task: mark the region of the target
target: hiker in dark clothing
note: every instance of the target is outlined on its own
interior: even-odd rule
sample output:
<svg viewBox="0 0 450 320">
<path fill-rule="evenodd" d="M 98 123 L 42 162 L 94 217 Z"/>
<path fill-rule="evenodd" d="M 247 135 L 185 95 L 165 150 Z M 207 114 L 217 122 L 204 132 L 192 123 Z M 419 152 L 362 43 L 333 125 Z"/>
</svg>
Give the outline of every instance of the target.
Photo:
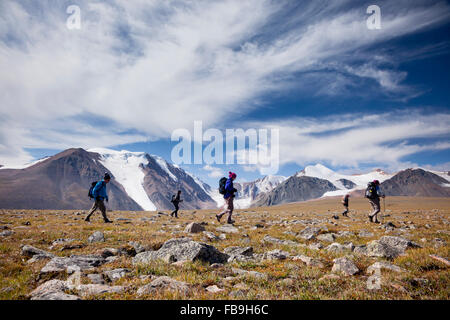
<svg viewBox="0 0 450 320">
<path fill-rule="evenodd" d="M 380 197 L 385 198 L 385 195 L 381 192 L 380 187 L 380 182 L 377 180 L 372 181 L 374 182 L 369 183 L 368 187 L 367 187 L 365 196 L 367 197 L 373 209 L 373 212 L 369 214 L 369 221 L 372 222 L 376 223 L 380 223 L 377 218 L 377 216 L 380 211 Z"/>
<path fill-rule="evenodd" d="M 345 209 L 342 213 L 343 216 L 348 217 L 348 216 L 349 208 L 348 210 L 349 203 L 349 199 L 350 195 L 348 194 L 346 194 L 342 199 L 342 203 Z"/>
<path fill-rule="evenodd" d="M 179 203 L 184 201 L 180 199 L 181 191 L 182 190 L 178 190 L 177 195 L 173 195 L 172 198 L 171 202 L 172 202 L 175 208 L 175 210 L 170 214 L 173 218 L 174 215 L 177 219 L 178 217 Z"/>
<path fill-rule="evenodd" d="M 98 182 L 95 186 L 92 191 L 92 195 L 95 200 L 95 201 L 88 215 L 85 220 L 85 221 L 90 222 L 90 218 L 93 213 L 98 209 L 101 211 L 105 223 L 111 223 L 113 222 L 109 220 L 106 215 L 106 208 L 104 202 L 104 200 L 109 201 L 106 188 L 106 184 L 110 182 L 111 178 L 109 174 L 105 173 L 103 180 Z"/>
<path fill-rule="evenodd" d="M 231 219 L 234 207 L 233 201 L 235 196 L 235 192 L 238 190 L 234 188 L 233 183 L 237 176 L 235 173 L 229 172 L 229 177 L 226 182 L 225 187 L 225 192 L 224 196 L 225 202 L 224 211 L 215 216 L 219 222 L 221 218 L 224 214 L 228 213 L 228 218 L 227 223 L 230 224 L 234 223 L 235 221 Z"/>
</svg>

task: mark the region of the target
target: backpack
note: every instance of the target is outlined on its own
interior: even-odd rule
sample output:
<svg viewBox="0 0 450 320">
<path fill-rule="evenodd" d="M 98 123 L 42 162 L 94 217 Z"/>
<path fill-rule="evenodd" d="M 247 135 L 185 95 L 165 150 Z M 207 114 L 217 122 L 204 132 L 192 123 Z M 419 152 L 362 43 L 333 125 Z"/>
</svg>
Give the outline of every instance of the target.
<svg viewBox="0 0 450 320">
<path fill-rule="evenodd" d="M 219 193 L 224 195 L 226 193 L 225 186 L 228 179 L 225 177 L 224 177 L 219 180 Z"/>
<path fill-rule="evenodd" d="M 99 181 L 95 181 L 91 183 L 91 186 L 89 190 L 88 195 L 90 199 L 93 199 L 94 197 L 92 193 L 94 188 L 98 182 Z"/>
<path fill-rule="evenodd" d="M 376 189 L 376 185 L 372 182 L 370 182 L 367 187 L 365 193 L 365 197 L 370 199 L 374 199 L 378 197 L 378 195 Z"/>
<path fill-rule="evenodd" d="M 174 203 L 175 199 L 176 196 L 174 195 L 172 195 L 172 197 L 170 201 L 172 203 Z"/>
</svg>

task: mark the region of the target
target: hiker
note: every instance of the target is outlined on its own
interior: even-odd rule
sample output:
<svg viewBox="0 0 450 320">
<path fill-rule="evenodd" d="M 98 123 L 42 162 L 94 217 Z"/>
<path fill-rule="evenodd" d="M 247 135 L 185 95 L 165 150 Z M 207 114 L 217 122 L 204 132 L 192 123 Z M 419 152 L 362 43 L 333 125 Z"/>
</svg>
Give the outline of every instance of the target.
<svg viewBox="0 0 450 320">
<path fill-rule="evenodd" d="M 238 190 L 234 188 L 233 183 L 237 176 L 236 173 L 229 172 L 229 177 L 226 181 L 224 188 L 224 197 L 225 201 L 224 210 L 216 216 L 217 220 L 220 222 L 221 217 L 226 213 L 228 213 L 228 218 L 227 223 L 232 225 L 235 221 L 231 219 L 232 214 L 234 209 L 233 202 L 235 196 L 235 192 Z M 221 180 L 224 179 L 223 177 Z"/>
<path fill-rule="evenodd" d="M 85 221 L 90 222 L 90 217 L 98 208 L 101 212 L 105 223 L 112 223 L 112 221 L 107 218 L 106 213 L 106 208 L 104 202 L 104 200 L 109 201 L 106 188 L 106 184 L 110 182 L 111 178 L 109 174 L 105 172 L 103 180 L 98 182 L 92 190 L 92 196 L 95 200 L 95 201 L 88 215 L 85 220 Z"/>
<path fill-rule="evenodd" d="M 342 214 L 344 217 L 348 217 L 349 208 L 348 210 L 349 203 L 349 199 L 350 195 L 348 194 L 346 194 L 342 199 L 342 201 L 341 201 L 345 209 L 342 213 Z"/>
<path fill-rule="evenodd" d="M 369 221 L 372 222 L 376 223 L 380 223 L 377 218 L 377 216 L 380 211 L 380 197 L 385 198 L 385 195 L 381 193 L 380 186 L 380 182 L 377 180 L 373 180 L 375 181 L 370 182 L 366 190 L 365 197 L 369 199 L 369 203 L 370 203 L 373 209 L 373 212 L 369 214 Z"/>
<path fill-rule="evenodd" d="M 180 199 L 181 191 L 182 190 L 178 190 L 177 195 L 172 195 L 172 197 L 171 201 L 173 204 L 175 208 L 175 209 L 170 215 L 173 217 L 178 218 L 179 203 L 184 201 Z"/>
</svg>

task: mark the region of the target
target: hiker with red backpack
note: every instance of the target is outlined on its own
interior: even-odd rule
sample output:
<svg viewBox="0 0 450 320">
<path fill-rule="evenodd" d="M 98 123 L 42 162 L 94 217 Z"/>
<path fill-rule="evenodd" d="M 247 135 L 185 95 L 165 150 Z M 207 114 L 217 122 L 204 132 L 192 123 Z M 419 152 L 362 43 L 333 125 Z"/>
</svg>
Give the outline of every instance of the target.
<svg viewBox="0 0 450 320">
<path fill-rule="evenodd" d="M 101 212 L 105 223 L 113 223 L 106 217 L 106 208 L 103 200 L 109 201 L 106 188 L 106 184 L 110 182 L 111 178 L 109 174 L 105 172 L 103 180 L 97 182 L 93 182 L 91 187 L 89 191 L 89 197 L 95 199 L 95 201 L 88 215 L 85 220 L 86 222 L 90 222 L 90 217 L 98 208 Z"/>
<path fill-rule="evenodd" d="M 369 203 L 370 203 L 373 209 L 373 212 L 369 214 L 369 221 L 372 222 L 376 223 L 380 223 L 377 218 L 377 216 L 380 211 L 380 197 L 385 198 L 385 195 L 381 192 L 380 187 L 380 182 L 377 180 L 375 180 L 369 183 L 365 193 L 365 197 L 369 199 Z"/>
<path fill-rule="evenodd" d="M 234 188 L 233 183 L 237 176 L 236 173 L 229 172 L 229 177 L 228 179 L 224 177 L 219 181 L 219 192 L 224 195 L 225 203 L 224 207 L 224 211 L 215 216 L 219 222 L 221 218 L 224 214 L 228 213 L 228 218 L 227 223 L 232 225 L 235 221 L 231 219 L 234 207 L 233 202 L 237 189 Z"/>
</svg>

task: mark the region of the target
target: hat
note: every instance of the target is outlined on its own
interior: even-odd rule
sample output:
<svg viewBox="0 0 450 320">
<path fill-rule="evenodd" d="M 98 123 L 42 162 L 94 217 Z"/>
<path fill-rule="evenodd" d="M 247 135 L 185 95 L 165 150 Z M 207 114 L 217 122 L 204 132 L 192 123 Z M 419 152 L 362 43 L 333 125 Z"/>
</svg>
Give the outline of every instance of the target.
<svg viewBox="0 0 450 320">
<path fill-rule="evenodd" d="M 104 175 L 104 180 L 110 180 L 111 179 L 111 175 L 110 177 L 109 173 L 106 172 Z"/>
<path fill-rule="evenodd" d="M 230 172 L 229 173 L 229 178 L 236 178 L 237 177 L 236 173 Z"/>
</svg>

